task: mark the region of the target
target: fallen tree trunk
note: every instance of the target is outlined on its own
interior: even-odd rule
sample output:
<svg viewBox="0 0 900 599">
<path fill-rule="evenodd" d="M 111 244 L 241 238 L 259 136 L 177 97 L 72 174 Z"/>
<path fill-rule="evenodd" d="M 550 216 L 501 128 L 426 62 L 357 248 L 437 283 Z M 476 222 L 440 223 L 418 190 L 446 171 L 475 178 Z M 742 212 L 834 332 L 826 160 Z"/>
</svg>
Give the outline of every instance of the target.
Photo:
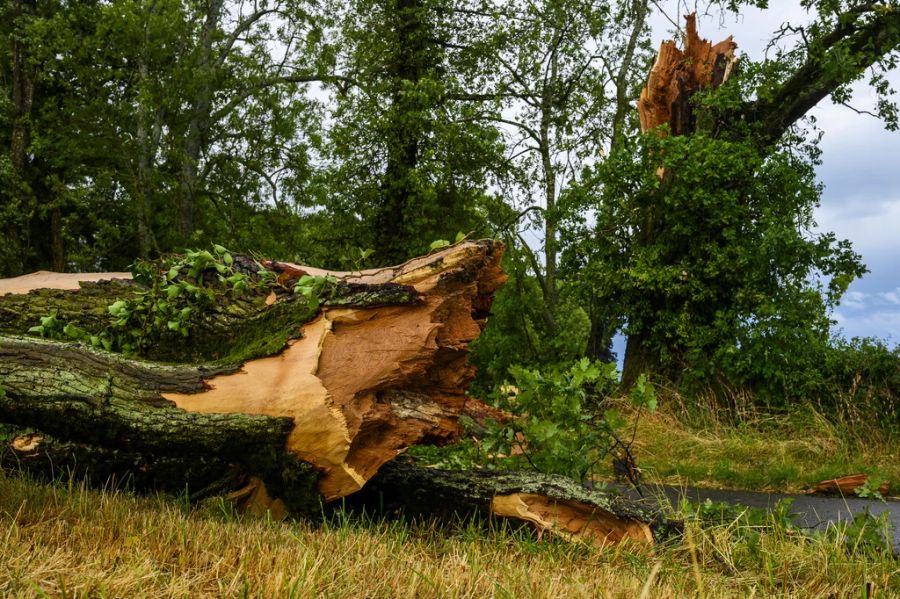
<svg viewBox="0 0 900 599">
<path fill-rule="evenodd" d="M 376 506 L 383 511 L 433 518 L 444 521 L 462 518 L 504 518 L 531 524 L 539 531 L 574 541 L 584 541 L 600 547 L 626 540 L 638 544 L 652 543 L 655 538 L 664 538 L 680 532 L 680 524 L 661 515 L 657 510 L 615 494 L 594 491 L 569 478 L 526 471 L 509 472 L 484 470 L 447 471 L 414 465 L 409 459 L 400 458 L 385 465 L 363 490 L 347 499 L 348 505 L 365 507 Z"/>
<path fill-rule="evenodd" d="M 171 275 L 142 285 L 121 276 L 38 273 L 0 284 L 0 311 L 0 369 L 4 396 L 0 401 L 0 422 L 34 427 L 59 439 L 154 456 L 221 456 L 256 474 L 265 473 L 267 483 L 282 486 L 271 468 L 289 458 L 313 466 L 318 489 L 327 501 L 357 491 L 383 464 L 416 442 L 452 440 L 458 432 L 456 419 L 465 402 L 464 392 L 475 371 L 466 361 L 467 345 L 482 329 L 493 292 L 505 280 L 499 265 L 503 247 L 491 241 L 467 242 L 397 267 L 357 273 L 331 273 L 289 264 L 268 263 L 263 277 L 255 263 L 229 257 L 229 267 L 208 259 L 193 274 L 189 264 L 176 264 Z M 184 307 L 194 314 L 181 332 L 179 322 L 168 320 L 151 335 L 153 311 L 167 310 L 171 319 L 170 293 L 174 302 L 182 294 L 193 294 Z M 22 335 L 38 327 L 44 335 L 61 329 L 84 339 L 101 338 L 101 348 Z M 292 290 L 305 277 L 327 277 L 330 289 L 311 304 L 309 296 Z M 241 271 L 251 283 L 240 294 L 216 279 L 219 274 L 230 276 Z M 139 314 L 132 329 L 110 333 L 122 313 Z M 115 342 L 137 349 L 141 357 L 129 357 L 104 350 Z M 146 301 L 148 290 L 164 299 Z"/>
<path fill-rule="evenodd" d="M 317 516 L 325 503 L 357 493 L 382 467 L 415 443 L 449 442 L 459 436 L 458 418 L 468 401 L 464 393 L 475 372 L 466 359 L 468 345 L 483 329 L 493 293 L 506 280 L 499 266 L 503 246 L 493 241 L 465 242 L 396 267 L 353 273 L 333 273 L 291 264 L 255 261 L 226 254 L 192 254 L 191 261 L 143 265 L 132 277 L 126 273 L 78 274 L 38 273 L 0 282 L 0 447 L 5 447 L 0 463 L 54 476 L 70 472 L 102 483 L 112 478 L 135 486 L 188 492 L 193 499 L 221 492 L 272 512 Z M 475 495 L 431 485 L 436 493 L 455 493 L 460 510 L 479 503 L 481 512 L 522 519 L 551 531 L 575 534 L 563 523 L 576 520 L 572 492 L 514 494 L 509 479 L 486 481 L 473 472 Z M 598 520 L 599 503 L 576 511 L 586 522 Z M 645 525 L 639 533 L 628 533 L 627 538 L 650 538 Z M 621 537 L 595 531 L 586 535 L 592 539 Z M 485 509 L 483 498 L 497 496 Z M 462 480 L 457 473 L 441 480 Z M 645 521 L 633 514 L 626 521 Z"/>
</svg>

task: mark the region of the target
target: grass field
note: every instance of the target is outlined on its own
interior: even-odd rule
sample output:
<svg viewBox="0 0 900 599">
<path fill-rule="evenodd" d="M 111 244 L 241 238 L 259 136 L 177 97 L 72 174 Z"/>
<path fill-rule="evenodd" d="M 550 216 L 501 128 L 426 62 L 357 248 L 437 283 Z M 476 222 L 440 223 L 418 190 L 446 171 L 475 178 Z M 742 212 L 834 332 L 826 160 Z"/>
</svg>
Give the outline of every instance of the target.
<svg viewBox="0 0 900 599">
<path fill-rule="evenodd" d="M 690 520 L 681 541 L 649 550 L 625 546 L 601 551 L 560 541 L 537 540 L 528 530 L 507 530 L 501 524 L 488 531 L 472 524 L 439 528 L 422 523 L 379 522 L 344 519 L 317 526 L 299 522 L 285 523 L 236 516 L 216 501 L 194 508 L 167 497 L 134 497 L 127 493 L 89 491 L 76 484 L 49 486 L 12 474 L 0 474 L 0 596 L 7 597 L 536 597 L 566 598 L 571 597 L 891 597 L 891 589 L 900 589 L 900 561 L 872 547 L 857 530 L 810 538 L 795 529 L 734 520 L 706 526 Z"/>
<path fill-rule="evenodd" d="M 693 419 L 674 416 L 672 409 L 664 409 L 652 414 L 644 414 L 638 419 L 633 450 L 647 480 L 669 484 L 773 491 L 796 492 L 808 489 L 820 481 L 858 473 L 867 473 L 876 488 L 878 482 L 888 482 L 894 494 L 900 495 L 900 441 L 875 427 L 835 424 L 809 407 L 783 416 L 747 416 L 738 423 L 724 423 L 709 417 L 711 412 L 705 412 L 701 421 L 688 424 Z"/>
</svg>

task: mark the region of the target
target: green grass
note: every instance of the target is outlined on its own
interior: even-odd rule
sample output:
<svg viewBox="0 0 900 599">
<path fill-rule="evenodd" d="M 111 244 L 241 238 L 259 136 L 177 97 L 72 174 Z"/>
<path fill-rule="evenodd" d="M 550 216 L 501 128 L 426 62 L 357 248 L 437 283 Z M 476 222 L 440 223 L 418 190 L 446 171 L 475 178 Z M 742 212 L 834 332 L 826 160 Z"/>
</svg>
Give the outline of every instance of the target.
<svg viewBox="0 0 900 599">
<path fill-rule="evenodd" d="M 499 525 L 487 530 L 473 525 L 442 527 L 344 518 L 319 526 L 296 522 L 283 523 L 237 516 L 222 503 L 214 501 L 196 509 L 166 497 L 135 497 L 125 493 L 89 491 L 76 484 L 51 486 L 0 472 L 0 597 L 566 597 L 863 597 L 868 584 L 876 597 L 891 597 L 889 589 L 900 589 L 900 565 L 891 555 L 853 541 L 856 533 L 809 538 L 796 529 L 728 519 L 710 526 L 689 520 L 683 540 L 652 550 L 621 545 L 601 552 L 586 546 L 537 538 L 527 531 L 509 529 Z"/>
<path fill-rule="evenodd" d="M 718 421 L 707 413 L 701 418 L 689 418 L 671 408 L 664 407 L 659 412 L 639 417 L 633 450 L 647 480 L 671 484 L 773 491 L 797 492 L 809 489 L 820 481 L 858 473 L 867 473 L 874 483 L 887 481 L 894 493 L 900 495 L 900 440 L 875 427 L 868 427 L 864 424 L 836 424 L 811 408 L 799 409 L 792 414 L 779 416 L 744 416 L 739 423 Z"/>
</svg>

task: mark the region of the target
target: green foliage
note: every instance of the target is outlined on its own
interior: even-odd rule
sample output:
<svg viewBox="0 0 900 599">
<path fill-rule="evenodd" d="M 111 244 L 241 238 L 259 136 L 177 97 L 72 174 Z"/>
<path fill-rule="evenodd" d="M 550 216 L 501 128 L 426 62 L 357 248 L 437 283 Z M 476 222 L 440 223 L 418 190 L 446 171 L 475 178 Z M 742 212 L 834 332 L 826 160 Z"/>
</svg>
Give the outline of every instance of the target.
<svg viewBox="0 0 900 599">
<path fill-rule="evenodd" d="M 382 264 L 403 262 L 410 257 L 427 253 L 432 239 L 450 239 L 456 230 L 477 230 L 483 222 L 478 208 L 487 187 L 489 171 L 500 159 L 499 132 L 480 119 L 479 105 L 460 99 L 471 92 L 464 85 L 474 83 L 470 66 L 486 52 L 473 37 L 472 19 L 456 12 L 456 5 L 445 0 L 357 0 L 332 7 L 340 26 L 335 39 L 338 62 L 347 80 L 353 81 L 333 97 L 333 126 L 326 131 L 323 153 L 328 159 L 326 178 L 316 186 L 318 197 L 309 199 L 341 225 L 338 230 L 355 245 L 374 248 L 374 258 Z"/>
<path fill-rule="evenodd" d="M 41 318 L 41 324 L 30 329 L 29 333 L 51 338 L 79 341 L 111 351 L 118 351 L 129 354 L 142 354 L 165 334 L 176 333 L 184 337 L 189 335 L 191 322 L 205 309 L 215 305 L 217 294 L 227 293 L 238 294 L 249 287 L 250 280 L 246 275 L 234 270 L 232 254 L 220 245 L 214 245 L 212 250 L 189 250 L 181 257 L 165 259 L 157 263 L 140 261 L 131 266 L 133 279 L 140 286 L 129 298 L 117 300 L 108 306 L 109 323 L 103 330 L 88 332 L 71 323 L 64 323 L 57 319 L 56 312 Z"/>
<path fill-rule="evenodd" d="M 517 415 L 516 419 L 503 423 L 489 422 L 478 441 L 469 440 L 443 450 L 414 449 L 413 454 L 444 467 L 470 467 L 474 465 L 504 469 L 531 468 L 542 472 L 562 474 L 581 480 L 590 480 L 597 472 L 608 473 L 609 467 L 604 458 L 626 459 L 634 467 L 629 445 L 623 442 L 620 435 L 625 426 L 624 418 L 615 410 L 604 404 L 618 388 L 618 374 L 614 365 L 592 362 L 585 358 L 567 366 L 542 370 L 519 367 L 510 368 L 510 384 L 500 387 L 494 396 L 494 404 Z M 655 411 L 657 404 L 654 387 L 643 377 L 629 395 L 632 407 L 638 410 Z"/>
<path fill-rule="evenodd" d="M 220 238 L 243 251 L 275 245 L 281 254 L 292 255 L 302 244 L 287 238 L 274 245 L 258 236 L 243 237 L 250 224 L 273 213 L 289 212 L 288 220 L 298 216 L 283 203 L 281 192 L 304 184 L 311 148 L 304 135 L 320 116 L 299 86 L 281 73 L 287 59 L 293 71 L 313 80 L 327 64 L 320 64 L 321 24 L 313 27 L 306 0 L 288 0 L 256 13 L 243 12 L 230 0 L 193 4 L 179 0 L 91 2 L 9 2 L 0 7 L 0 71 L 3 83 L 0 92 L 0 229 L 10 238 L 0 251 L 0 275 L 39 269 L 121 270 L 134 261 Z M 20 75 L 31 88 L 28 105 L 21 103 L 22 94 L 10 88 Z M 24 159 L 9 161 L 13 136 L 26 143 Z M 272 46 L 285 46 L 287 55 L 271 51 Z"/>
<path fill-rule="evenodd" d="M 363 265 L 366 261 L 375 251 L 374 249 L 370 248 L 354 247 L 341 256 L 341 261 L 352 265 L 352 271 L 356 272 L 361 271 Z"/>
<path fill-rule="evenodd" d="M 885 502 L 884 498 L 879 489 L 882 481 L 874 481 L 871 479 L 867 479 L 864 483 L 854 489 L 854 493 L 859 497 L 865 499 L 877 499 Z"/>
<path fill-rule="evenodd" d="M 542 368 L 557 365 L 564 367 L 584 356 L 591 324 L 579 298 L 568 284 L 562 286 L 554 314 L 555 330 L 551 331 L 544 315 L 548 307 L 538 279 L 528 267 L 526 257 L 517 245 L 507 246 L 502 265 L 510 279 L 496 294 L 486 328 L 471 346 L 471 361 L 480 368 L 473 386 L 476 394 L 486 394 L 506 381 L 510 367 L 516 364 Z"/>
<path fill-rule="evenodd" d="M 214 244 L 210 250 L 190 250 L 181 255 L 168 257 L 155 262 L 139 261 L 132 266 L 132 275 L 137 287 L 129 296 L 115 301 L 106 308 L 110 319 L 102 329 L 87 331 L 70 322 L 63 322 L 55 312 L 41 318 L 41 324 L 29 329 L 28 333 L 49 338 L 77 341 L 108 350 L 144 356 L 164 338 L 170 339 L 175 336 L 190 337 L 192 327 L 205 317 L 205 313 L 216 309 L 224 299 L 232 301 L 245 295 L 252 295 L 261 300 L 266 294 L 280 287 L 275 274 L 256 262 L 257 272 L 252 274 L 236 269 L 233 254 L 223 246 Z M 292 292 L 305 299 L 305 313 L 314 314 L 323 302 L 332 297 L 337 289 L 337 281 L 333 276 L 316 277 L 305 275 L 298 280 Z M 243 351 L 251 351 L 252 347 L 244 347 Z"/>
<path fill-rule="evenodd" d="M 333 293 L 337 284 L 337 279 L 332 276 L 316 276 L 304 275 L 299 279 L 294 288 L 294 292 L 303 296 L 307 301 L 307 305 L 310 312 L 314 312 L 318 310 L 322 301 L 327 300 Z"/>
<path fill-rule="evenodd" d="M 37 335 L 50 338 L 61 338 L 61 334 L 63 330 L 64 326 L 57 318 L 57 312 L 54 311 L 40 319 L 41 324 L 32 327 L 27 330 L 29 334 Z"/>
<path fill-rule="evenodd" d="M 591 288 L 627 322 L 626 333 L 639 337 L 656 362 L 646 365 L 695 387 L 721 378 L 732 382 L 736 372 L 757 369 L 758 378 L 767 380 L 771 394 L 785 396 L 790 380 L 776 380 L 780 373 L 787 374 L 794 352 L 828 341 L 830 324 L 828 313 L 851 281 L 866 271 L 846 241 L 837 241 L 832 234 L 813 234 L 812 210 L 818 203 L 820 189 L 813 176 L 818 153 L 813 143 L 763 154 L 748 143 L 707 137 L 699 133 L 691 136 L 645 136 L 640 154 L 613 156 L 596 170 L 602 190 L 597 229 L 618 231 L 615 235 L 598 236 L 588 229 L 569 246 L 568 264 L 590 282 Z M 660 183 L 653 165 L 661 160 L 668 174 Z M 816 281 L 829 280 L 827 288 Z"/>
<path fill-rule="evenodd" d="M 527 414 L 526 418 L 493 428 L 483 447 L 487 453 L 503 453 L 523 465 L 528 465 L 540 471 L 562 473 L 580 480 L 587 477 L 597 462 L 605 456 L 611 443 L 610 427 L 616 416 L 611 412 L 599 418 L 596 411 L 600 399 L 610 394 L 617 386 L 617 375 L 614 365 L 594 364 L 583 358 L 564 371 L 542 373 L 538 370 L 515 367 L 510 369 L 511 383 L 517 391 L 506 398 L 501 397 L 500 407 L 521 415 Z M 515 448 L 522 454 L 513 457 Z"/>
<path fill-rule="evenodd" d="M 233 269 L 233 257 L 223 246 L 214 245 L 212 250 L 188 250 L 183 257 L 164 260 L 160 263 L 138 262 L 132 267 L 133 279 L 144 288 L 135 292 L 131 298 L 117 300 L 107 308 L 112 319 L 108 330 L 99 338 L 105 349 L 131 353 L 142 354 L 166 332 L 175 332 L 187 338 L 192 320 L 199 317 L 203 310 L 215 305 L 217 293 L 239 294 L 249 286 L 248 276 Z M 97 345 L 92 337 L 91 344 Z"/>
</svg>

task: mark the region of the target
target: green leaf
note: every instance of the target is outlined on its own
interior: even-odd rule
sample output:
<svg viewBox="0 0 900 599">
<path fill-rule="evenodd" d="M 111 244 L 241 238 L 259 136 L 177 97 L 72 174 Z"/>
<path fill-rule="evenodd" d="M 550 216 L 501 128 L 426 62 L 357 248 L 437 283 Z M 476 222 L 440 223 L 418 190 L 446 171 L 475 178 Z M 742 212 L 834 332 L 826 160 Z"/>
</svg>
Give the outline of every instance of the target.
<svg viewBox="0 0 900 599">
<path fill-rule="evenodd" d="M 31 334 L 33 334 L 43 336 L 44 334 L 44 327 L 40 325 L 30 327 L 27 332 Z"/>
<path fill-rule="evenodd" d="M 430 250 L 434 250 L 449 246 L 450 242 L 447 240 L 440 239 L 432 242 L 429 246 Z"/>
<path fill-rule="evenodd" d="M 127 304 L 124 300 L 118 300 L 112 304 L 108 306 L 108 310 L 111 315 L 115 316 L 119 316 L 123 314 L 126 310 Z"/>
<path fill-rule="evenodd" d="M 464 240 L 467 236 L 468 235 L 460 231 L 456 235 L 454 243 L 458 243 Z"/>
</svg>

